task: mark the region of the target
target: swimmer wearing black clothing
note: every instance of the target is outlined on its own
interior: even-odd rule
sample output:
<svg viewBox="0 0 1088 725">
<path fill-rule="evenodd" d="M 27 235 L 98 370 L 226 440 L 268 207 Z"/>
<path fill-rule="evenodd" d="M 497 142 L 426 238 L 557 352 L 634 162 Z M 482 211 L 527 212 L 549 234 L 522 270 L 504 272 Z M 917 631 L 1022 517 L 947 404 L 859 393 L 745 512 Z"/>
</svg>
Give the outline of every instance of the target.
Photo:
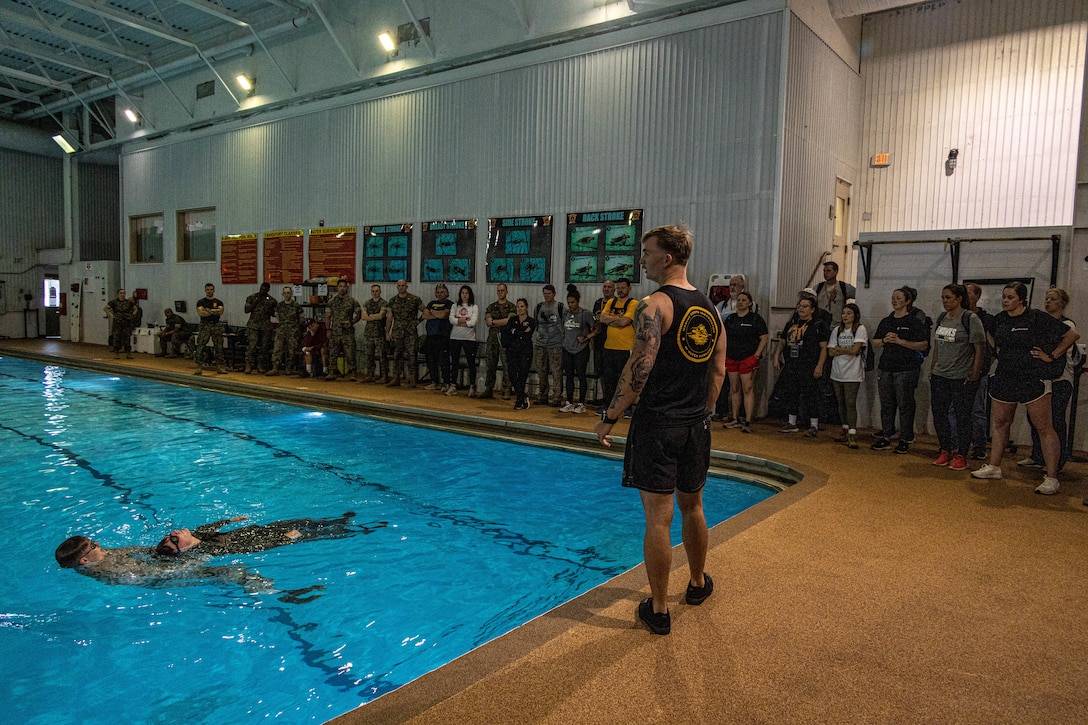
<svg viewBox="0 0 1088 725">
<path fill-rule="evenodd" d="M 215 556 L 234 554 L 254 553 L 302 541 L 345 538 L 361 533 L 368 534 L 386 526 L 388 522 L 379 522 L 369 526 L 349 523 L 355 514 L 350 511 L 338 517 L 321 519 L 303 518 L 272 522 L 265 525 L 251 525 L 225 532 L 220 531 L 226 524 L 246 520 L 247 516 L 238 516 L 203 525 L 194 530 L 185 529 L 175 530 L 161 540 L 154 551 L 161 556 L 176 556 L 182 553 Z"/>
</svg>

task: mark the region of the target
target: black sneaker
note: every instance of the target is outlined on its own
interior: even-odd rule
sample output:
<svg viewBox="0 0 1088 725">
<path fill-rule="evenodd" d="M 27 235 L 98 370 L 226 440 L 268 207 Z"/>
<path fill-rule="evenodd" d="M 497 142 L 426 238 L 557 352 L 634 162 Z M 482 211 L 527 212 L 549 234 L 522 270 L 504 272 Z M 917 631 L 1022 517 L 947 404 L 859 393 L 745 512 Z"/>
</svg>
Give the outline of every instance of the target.
<svg viewBox="0 0 1088 725">
<path fill-rule="evenodd" d="M 974 460 L 986 460 L 988 457 L 987 453 L 984 447 L 975 447 L 971 453 L 970 458 Z"/>
<path fill-rule="evenodd" d="M 871 446 L 871 450 L 885 450 L 891 447 L 890 441 L 885 438 L 878 438 Z"/>
<path fill-rule="evenodd" d="M 909 442 L 904 440 L 900 440 L 896 447 L 894 452 L 898 454 L 904 454 L 909 452 Z"/>
<path fill-rule="evenodd" d="M 653 610 L 653 602 L 652 598 L 647 598 L 641 602 L 638 608 L 638 617 L 647 628 L 652 632 L 659 635 L 668 635 L 671 630 L 671 620 L 669 612 L 661 613 L 655 613 Z"/>
<path fill-rule="evenodd" d="M 714 587 L 712 579 L 708 573 L 704 572 L 704 585 L 701 587 L 695 587 L 689 582 L 686 592 L 685 601 L 690 605 L 699 605 L 704 601 L 712 594 Z"/>
</svg>

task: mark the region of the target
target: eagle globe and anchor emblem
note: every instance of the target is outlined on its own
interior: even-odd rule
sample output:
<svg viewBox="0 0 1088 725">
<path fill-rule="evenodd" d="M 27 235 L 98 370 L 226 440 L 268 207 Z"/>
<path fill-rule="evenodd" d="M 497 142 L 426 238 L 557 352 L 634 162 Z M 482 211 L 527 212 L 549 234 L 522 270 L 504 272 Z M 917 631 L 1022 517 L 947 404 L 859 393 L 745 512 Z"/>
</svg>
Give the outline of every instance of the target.
<svg viewBox="0 0 1088 725">
<path fill-rule="evenodd" d="M 717 326 L 712 312 L 702 307 L 694 306 L 689 308 L 682 319 L 677 331 L 677 343 L 680 350 L 686 359 L 696 363 L 702 363 L 708 361 L 712 356 L 717 340 Z"/>
</svg>

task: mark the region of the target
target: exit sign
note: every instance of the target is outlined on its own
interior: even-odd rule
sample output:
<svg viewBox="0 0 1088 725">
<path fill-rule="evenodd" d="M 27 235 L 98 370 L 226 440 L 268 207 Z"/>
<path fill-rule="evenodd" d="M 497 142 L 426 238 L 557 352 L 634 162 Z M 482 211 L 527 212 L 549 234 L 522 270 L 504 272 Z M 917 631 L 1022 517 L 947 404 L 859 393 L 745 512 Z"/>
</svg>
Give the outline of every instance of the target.
<svg viewBox="0 0 1088 725">
<path fill-rule="evenodd" d="M 877 153 L 872 156 L 871 163 L 871 167 L 886 167 L 890 165 L 890 153 Z"/>
</svg>

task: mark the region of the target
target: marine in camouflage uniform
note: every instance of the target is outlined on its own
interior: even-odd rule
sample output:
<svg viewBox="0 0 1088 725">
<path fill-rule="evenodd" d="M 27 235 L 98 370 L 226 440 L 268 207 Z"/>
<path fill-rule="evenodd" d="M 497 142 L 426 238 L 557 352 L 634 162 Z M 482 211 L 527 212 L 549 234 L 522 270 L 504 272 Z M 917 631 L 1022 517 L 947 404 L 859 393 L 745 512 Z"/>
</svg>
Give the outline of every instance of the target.
<svg viewBox="0 0 1088 725">
<path fill-rule="evenodd" d="M 423 303 L 421 298 L 407 292 L 408 283 L 402 279 L 396 282 L 398 293 L 387 303 L 388 313 L 386 319 L 386 338 L 393 346 L 392 362 L 389 387 L 399 386 L 407 364 L 407 379 L 410 386 L 415 387 L 417 383 L 418 369 L 417 365 L 418 347 L 417 329 L 419 321 L 419 316 Z"/>
<path fill-rule="evenodd" d="M 293 297 L 293 289 L 289 286 L 284 286 L 282 293 L 284 299 L 276 304 L 275 312 L 278 323 L 275 333 L 274 346 L 272 356 L 272 369 L 266 374 L 270 375 L 278 375 L 283 361 L 283 368 L 288 375 L 295 372 L 302 327 L 301 323 L 303 310 L 301 306 Z"/>
<path fill-rule="evenodd" d="M 209 283 L 205 285 L 205 298 L 200 299 L 196 304 L 197 313 L 201 317 L 195 343 L 194 358 L 197 368 L 194 375 L 202 375 L 204 349 L 208 341 L 212 342 L 214 353 L 214 363 L 219 374 L 227 374 L 223 352 L 224 326 L 220 320 L 225 310 L 223 303 L 215 297 L 215 286 Z"/>
<path fill-rule="evenodd" d="M 106 316 L 113 319 L 110 342 L 116 357 L 120 357 L 121 349 L 125 351 L 126 357 L 131 358 L 131 342 L 135 321 L 135 314 L 137 307 L 134 301 L 126 298 L 126 292 L 123 288 L 118 290 L 118 296 L 112 300 L 103 308 Z"/>
<path fill-rule="evenodd" d="M 338 281 L 337 294 L 330 298 L 326 307 L 326 322 L 329 338 L 328 348 L 329 354 L 329 368 L 324 380 L 335 380 L 338 376 L 337 360 L 342 353 L 345 359 L 346 373 L 354 381 L 356 368 L 356 342 L 354 334 L 354 325 L 361 319 L 361 306 L 355 299 L 348 295 L 348 282 L 344 278 Z"/>
<path fill-rule="evenodd" d="M 362 319 L 366 321 L 363 334 L 363 376 L 359 382 L 373 382 L 384 383 L 388 382 L 388 368 L 385 350 L 385 317 L 388 313 L 387 308 L 388 303 L 381 297 L 381 287 L 375 283 L 371 288 L 371 299 L 364 303 Z M 374 375 L 374 357 L 378 355 L 377 376 Z"/>
<path fill-rule="evenodd" d="M 511 388 L 510 375 L 505 348 L 501 344 L 501 332 L 511 316 L 516 312 L 516 305 L 507 300 L 508 287 L 500 282 L 497 289 L 499 299 L 488 306 L 485 311 L 485 323 L 488 328 L 488 338 L 486 342 L 486 363 L 485 386 L 479 398 L 491 398 L 496 380 L 496 373 L 500 361 L 503 369 L 503 399 L 509 398 Z"/>
<path fill-rule="evenodd" d="M 271 319 L 276 307 L 276 302 L 268 293 L 271 285 L 266 282 L 261 284 L 259 291 L 246 297 L 245 312 L 250 315 L 246 326 L 247 342 L 245 368 L 244 372 L 249 375 L 256 366 L 261 373 L 265 372 L 265 361 L 272 349 L 273 335 Z"/>
</svg>

